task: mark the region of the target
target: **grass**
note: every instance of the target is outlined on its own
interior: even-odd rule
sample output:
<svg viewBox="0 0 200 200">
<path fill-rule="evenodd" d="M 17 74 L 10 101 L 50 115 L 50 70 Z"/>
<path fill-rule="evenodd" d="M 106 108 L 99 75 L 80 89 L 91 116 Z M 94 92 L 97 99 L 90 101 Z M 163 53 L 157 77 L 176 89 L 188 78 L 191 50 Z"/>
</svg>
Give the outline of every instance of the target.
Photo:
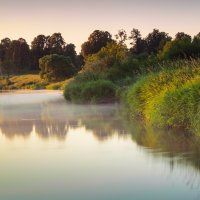
<svg viewBox="0 0 200 200">
<path fill-rule="evenodd" d="M 41 89 L 56 90 L 63 90 L 65 85 L 68 83 L 68 80 L 60 82 L 54 83 L 49 83 L 41 79 L 39 75 L 35 74 L 26 74 L 22 75 L 14 75 L 9 77 L 11 78 L 8 79 L 4 78 L 0 78 L 0 89 L 3 90 L 13 90 L 24 89 L 37 90 Z"/>
<path fill-rule="evenodd" d="M 170 68 L 164 69 L 159 72 L 155 72 L 145 76 L 141 78 L 134 84 L 130 87 L 127 93 L 126 98 L 127 103 L 129 108 L 130 114 L 132 118 L 139 118 L 144 120 L 148 125 L 152 125 L 160 127 L 172 127 L 188 129 L 196 134 L 199 134 L 200 114 L 200 69 L 199 65 L 193 66 L 195 65 L 189 66 L 187 65 L 180 68 Z"/>
</svg>

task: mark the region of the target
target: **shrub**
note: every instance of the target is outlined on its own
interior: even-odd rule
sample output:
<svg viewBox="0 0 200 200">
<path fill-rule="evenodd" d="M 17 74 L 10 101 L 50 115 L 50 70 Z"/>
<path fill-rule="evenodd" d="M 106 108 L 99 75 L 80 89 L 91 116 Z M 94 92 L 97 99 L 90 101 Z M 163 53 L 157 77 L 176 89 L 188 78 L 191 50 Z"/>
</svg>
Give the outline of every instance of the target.
<svg viewBox="0 0 200 200">
<path fill-rule="evenodd" d="M 82 90 L 81 94 L 85 102 L 93 102 L 95 103 L 100 102 L 100 103 L 113 101 L 115 97 L 115 86 L 111 81 L 107 80 L 98 80 L 96 81 L 90 81 L 86 83 Z"/>
<path fill-rule="evenodd" d="M 85 82 L 79 82 L 73 81 L 66 86 L 64 92 L 65 99 L 76 103 L 104 103 L 112 101 L 115 99 L 115 95 L 116 87 L 111 81 L 107 80 L 102 80 L 98 79 L 100 80 L 91 80 L 84 83 Z"/>
<path fill-rule="evenodd" d="M 82 99 L 81 101 L 81 93 L 83 86 L 83 84 L 79 83 L 75 82 L 77 81 L 73 81 L 71 82 L 65 86 L 64 92 L 64 96 L 66 100 L 71 101 L 77 103 L 81 103 Z"/>
</svg>

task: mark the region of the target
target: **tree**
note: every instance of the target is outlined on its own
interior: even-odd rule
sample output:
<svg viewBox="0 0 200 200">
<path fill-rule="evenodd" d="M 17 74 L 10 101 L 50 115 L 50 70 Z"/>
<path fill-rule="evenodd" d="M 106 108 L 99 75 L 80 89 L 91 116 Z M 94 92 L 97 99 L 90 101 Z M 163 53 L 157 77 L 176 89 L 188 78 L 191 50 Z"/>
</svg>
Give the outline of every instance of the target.
<svg viewBox="0 0 200 200">
<path fill-rule="evenodd" d="M 167 33 L 163 32 L 161 32 L 157 29 L 154 29 L 152 33 L 149 33 L 147 37 L 146 36 L 145 41 L 147 45 L 147 49 L 149 54 L 157 54 L 163 47 L 166 43 L 167 41 L 171 41 L 171 37 L 169 37 Z"/>
<path fill-rule="evenodd" d="M 130 48 L 130 52 L 134 55 L 138 55 L 146 52 L 147 50 L 147 45 L 144 39 L 142 39 L 140 31 L 137 29 L 133 29 L 131 32 L 131 34 L 129 38 L 129 39 L 133 41 L 130 44 L 133 46 Z"/>
<path fill-rule="evenodd" d="M 65 42 L 61 34 L 62 33 L 55 33 L 51 36 L 47 36 L 46 40 L 45 55 L 53 54 L 57 54 L 62 55 L 63 53 L 63 49 L 65 45 Z"/>
<path fill-rule="evenodd" d="M 184 38 L 186 39 L 176 39 L 172 41 L 167 42 L 164 47 L 162 51 L 160 51 L 159 56 L 160 59 L 183 59 L 188 58 L 192 56 L 193 56 L 194 50 L 194 48 L 191 42 L 192 41 L 187 39 L 189 38 Z"/>
<path fill-rule="evenodd" d="M 71 44 L 67 44 L 64 48 L 63 51 L 63 55 L 67 57 L 71 57 L 70 58 L 72 62 L 75 66 L 77 65 L 76 61 L 77 57 L 77 54 L 75 48 L 76 48 L 74 44 L 70 43 Z"/>
<path fill-rule="evenodd" d="M 31 50 L 32 64 L 32 68 L 35 69 L 39 69 L 39 59 L 42 58 L 45 54 L 45 49 L 47 45 L 47 37 L 44 35 L 38 35 L 38 36 L 34 38 L 34 39 L 31 43 Z"/>
<path fill-rule="evenodd" d="M 14 64 L 14 66 L 17 71 L 21 70 L 26 69 L 29 67 L 30 67 L 30 51 L 29 46 L 26 41 L 25 39 L 21 38 L 17 39 L 19 40 L 14 40 L 10 43 L 7 54 L 7 58 L 11 60 Z"/>
<path fill-rule="evenodd" d="M 5 60 L 3 59 L 7 59 L 6 58 L 10 44 L 11 44 L 11 40 L 9 38 L 5 38 L 1 40 L 0 47 L 0 60 L 3 61 Z"/>
<path fill-rule="evenodd" d="M 199 57 L 200 55 L 200 33 L 199 33 L 195 36 L 194 37 L 192 43 L 193 48 L 194 52 L 194 55 Z"/>
<path fill-rule="evenodd" d="M 46 80 L 50 82 L 57 81 L 65 80 L 65 79 L 69 78 L 73 75 L 74 75 L 76 71 L 75 67 L 72 62 L 70 58 L 62 55 L 52 54 L 53 55 L 48 55 L 43 57 L 39 59 L 39 66 L 41 70 L 40 74 L 41 78 Z"/>
<path fill-rule="evenodd" d="M 192 39 L 190 35 L 186 34 L 183 32 L 178 32 L 175 37 L 175 39 L 180 40 L 187 40 L 191 41 Z"/>
<path fill-rule="evenodd" d="M 106 47 L 104 47 L 97 53 L 90 56 L 86 59 L 86 64 L 85 62 L 84 70 L 94 71 L 95 72 L 99 72 L 106 71 L 112 68 L 117 65 L 119 65 L 126 59 L 127 55 L 127 50 L 128 52 L 126 45 L 123 45 L 115 42 L 111 42 L 113 43 L 109 43 Z"/>
<path fill-rule="evenodd" d="M 117 32 L 119 33 L 115 35 L 116 39 L 117 40 L 119 44 L 124 44 L 127 39 L 127 34 L 125 30 L 122 29 Z"/>
<path fill-rule="evenodd" d="M 199 56 L 200 54 L 200 33 L 195 36 L 194 35 L 193 41 L 190 35 L 183 33 L 185 32 L 180 32 L 178 33 L 177 33 L 174 40 L 170 42 L 167 42 L 162 51 L 160 51 L 159 56 L 162 59 L 176 59 L 195 58 Z"/>
<path fill-rule="evenodd" d="M 25 69 L 30 69 L 30 50 L 29 46 L 26 41 L 25 39 L 21 38 L 18 39 L 18 40 L 20 43 L 20 68 Z"/>
<path fill-rule="evenodd" d="M 11 74 L 12 73 L 13 73 L 14 68 L 14 64 L 11 60 L 7 59 L 6 59 L 2 61 L 0 66 L 2 75 L 5 74 L 7 77 L 8 79 Z"/>
<path fill-rule="evenodd" d="M 106 46 L 107 44 L 108 43 L 113 41 L 110 33 L 106 31 L 95 30 L 89 37 L 87 42 L 83 43 L 81 47 L 81 53 L 84 58 L 85 58 L 89 55 L 95 54 L 96 53 L 101 50 L 101 48 Z"/>
</svg>

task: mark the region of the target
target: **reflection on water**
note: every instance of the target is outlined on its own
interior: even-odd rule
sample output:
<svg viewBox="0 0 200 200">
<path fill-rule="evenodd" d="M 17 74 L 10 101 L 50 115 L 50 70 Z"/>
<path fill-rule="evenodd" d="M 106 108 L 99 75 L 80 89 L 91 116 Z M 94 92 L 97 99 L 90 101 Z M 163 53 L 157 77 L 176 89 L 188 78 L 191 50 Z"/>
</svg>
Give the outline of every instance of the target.
<svg viewBox="0 0 200 200">
<path fill-rule="evenodd" d="M 68 104 L 61 98 L 61 94 L 54 93 L 46 94 L 33 94 L 30 100 L 28 94 L 2 95 L 4 99 L 0 98 L 0 128 L 2 133 L 7 137 L 12 138 L 15 136 L 29 136 L 34 128 L 36 134 L 44 138 L 53 137 L 60 139 L 65 139 L 69 129 L 74 129 L 79 127 L 84 126 L 86 130 L 92 130 L 97 139 L 104 140 L 112 136 L 112 134 L 116 132 L 121 135 L 124 130 L 121 126 L 121 122 L 119 117 L 117 115 L 118 105 L 78 105 Z M 9 102 L 6 100 L 9 99 Z"/>
<path fill-rule="evenodd" d="M 153 130 L 140 125 L 131 123 L 121 117 L 119 105 L 115 104 L 107 105 L 79 105 L 67 104 L 60 93 L 56 92 L 35 92 L 31 93 L 4 93 L 0 94 L 0 156 L 1 160 L 0 171 L 0 199 L 9 200 L 59 199 L 80 200 L 100 200 L 104 199 L 125 200 L 139 199 L 144 200 L 157 200 L 180 199 L 184 200 L 195 199 L 200 199 L 200 139 L 192 137 L 182 133 L 173 133 L 169 131 Z"/>
</svg>

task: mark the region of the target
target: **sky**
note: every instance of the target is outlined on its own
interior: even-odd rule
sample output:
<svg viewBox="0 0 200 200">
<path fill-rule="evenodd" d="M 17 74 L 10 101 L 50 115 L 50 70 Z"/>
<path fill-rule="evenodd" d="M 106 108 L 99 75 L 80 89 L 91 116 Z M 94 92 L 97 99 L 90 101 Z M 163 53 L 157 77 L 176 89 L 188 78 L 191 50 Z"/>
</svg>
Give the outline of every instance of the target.
<svg viewBox="0 0 200 200">
<path fill-rule="evenodd" d="M 144 37 L 155 28 L 168 33 L 173 37 L 178 32 L 184 32 L 193 36 L 200 32 L 200 14 L 199 10 L 200 6 L 200 0 L 101 0 L 97 1 L 91 0 L 0 0 L 0 39 L 7 37 L 13 39 L 17 39 L 21 37 L 25 38 L 29 44 L 30 44 L 34 37 L 40 34 L 50 35 L 56 32 L 60 32 L 64 38 L 66 43 L 74 43 L 79 53 L 81 44 L 86 41 L 89 35 L 95 30 L 100 30 L 109 31 L 113 36 L 117 33 L 119 29 L 124 29 L 129 33 L 134 28 L 139 29 Z"/>
</svg>

